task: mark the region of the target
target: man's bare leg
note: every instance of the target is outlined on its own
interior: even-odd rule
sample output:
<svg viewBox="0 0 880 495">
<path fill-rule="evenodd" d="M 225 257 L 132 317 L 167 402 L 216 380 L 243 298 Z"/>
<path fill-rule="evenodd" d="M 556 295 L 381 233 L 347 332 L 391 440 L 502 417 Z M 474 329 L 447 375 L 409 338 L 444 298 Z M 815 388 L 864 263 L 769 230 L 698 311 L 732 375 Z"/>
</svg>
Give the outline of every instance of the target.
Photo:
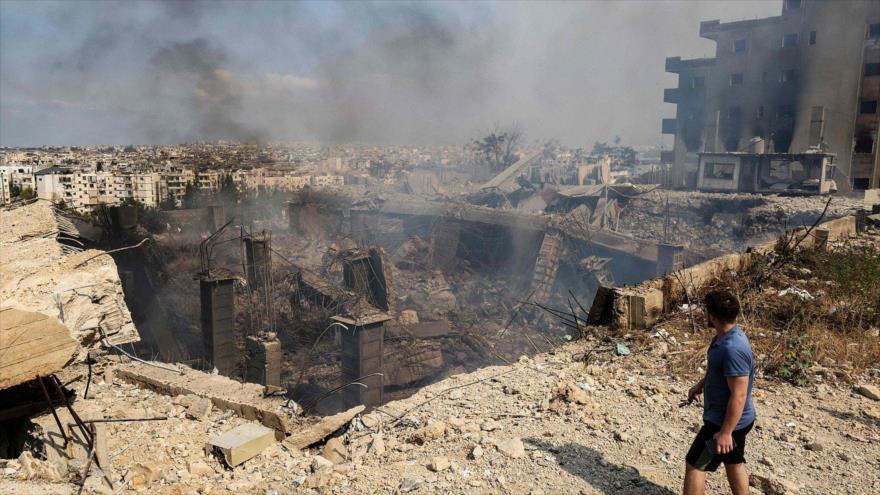
<svg viewBox="0 0 880 495">
<path fill-rule="evenodd" d="M 703 495 L 705 488 L 705 481 L 706 477 L 705 472 L 699 470 L 686 463 L 686 471 L 684 483 L 683 495 Z"/>
<path fill-rule="evenodd" d="M 744 463 L 725 465 L 726 474 L 733 495 L 749 495 L 749 485 L 748 474 Z"/>
</svg>

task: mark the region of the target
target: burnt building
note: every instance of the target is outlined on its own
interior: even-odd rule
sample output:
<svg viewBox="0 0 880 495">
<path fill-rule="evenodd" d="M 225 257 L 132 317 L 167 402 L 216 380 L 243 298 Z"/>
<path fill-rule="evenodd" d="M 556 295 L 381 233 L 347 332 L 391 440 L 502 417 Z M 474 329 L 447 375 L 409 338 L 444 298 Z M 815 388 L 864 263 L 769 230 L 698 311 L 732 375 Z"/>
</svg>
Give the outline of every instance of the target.
<svg viewBox="0 0 880 495">
<path fill-rule="evenodd" d="M 842 0 L 833 2 L 814 0 L 783 0 L 781 16 L 722 23 L 717 20 L 703 21 L 699 28 L 699 36 L 716 42 L 716 57 L 685 60 L 675 57 L 666 58 L 666 72 L 678 74 L 678 87 L 665 90 L 664 101 L 676 105 L 675 118 L 662 119 L 662 133 L 674 135 L 674 150 L 665 154 L 664 160 L 672 164 L 671 181 L 675 187 L 697 188 L 701 153 L 745 152 L 754 138 L 763 138 L 762 152 L 781 154 L 822 151 L 836 156 L 824 179 L 833 179 L 841 191 L 861 190 L 880 187 L 880 169 L 877 150 L 878 130 L 877 100 L 880 95 L 880 0 Z"/>
</svg>

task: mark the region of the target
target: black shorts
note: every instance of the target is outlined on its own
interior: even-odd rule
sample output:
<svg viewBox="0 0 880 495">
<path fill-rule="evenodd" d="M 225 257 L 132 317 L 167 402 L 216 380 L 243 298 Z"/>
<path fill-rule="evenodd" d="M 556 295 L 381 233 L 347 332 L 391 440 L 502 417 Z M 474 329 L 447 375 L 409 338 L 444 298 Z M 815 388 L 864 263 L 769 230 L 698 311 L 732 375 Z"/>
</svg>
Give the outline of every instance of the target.
<svg viewBox="0 0 880 495">
<path fill-rule="evenodd" d="M 706 444 L 709 440 L 713 439 L 714 435 L 720 431 L 720 426 L 709 422 L 704 422 L 703 426 L 697 434 L 686 456 L 686 462 L 691 466 L 699 469 L 702 463 L 706 467 L 700 470 L 715 472 L 722 462 L 725 464 L 740 464 L 745 462 L 745 449 L 746 437 L 754 425 L 754 422 L 738 430 L 732 431 L 732 437 L 736 445 L 730 453 L 717 455 L 713 452 L 708 452 Z M 711 457 L 707 464 L 703 461 L 709 457 Z"/>
</svg>

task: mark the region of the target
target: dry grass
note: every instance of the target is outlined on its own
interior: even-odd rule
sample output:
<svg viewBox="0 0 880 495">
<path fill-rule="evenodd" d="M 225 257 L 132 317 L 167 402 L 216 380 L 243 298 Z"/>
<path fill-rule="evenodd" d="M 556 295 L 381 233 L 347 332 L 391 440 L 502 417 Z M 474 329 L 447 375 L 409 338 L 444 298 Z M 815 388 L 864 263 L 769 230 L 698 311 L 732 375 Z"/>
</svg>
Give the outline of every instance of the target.
<svg viewBox="0 0 880 495">
<path fill-rule="evenodd" d="M 728 288 L 739 296 L 743 309 L 740 322 L 750 337 L 760 373 L 803 385 L 812 381 L 818 373 L 828 378 L 850 381 L 870 368 L 876 368 L 880 362 L 880 339 L 872 333 L 880 324 L 880 249 L 876 248 L 880 238 L 875 237 L 865 241 L 838 245 L 827 251 L 800 249 L 786 255 L 790 257 L 782 264 L 778 253 L 755 257 L 752 265 L 743 273 L 726 273 L 712 284 L 690 295 L 696 301 L 701 301 L 705 292 L 714 288 Z M 677 375 L 695 376 L 702 372 L 707 347 L 714 331 L 706 327 L 702 309 L 698 308 L 690 314 L 685 311 L 676 311 L 654 326 L 665 329 L 673 339 L 667 354 L 669 371 Z M 798 293 L 779 294 L 787 290 Z"/>
</svg>

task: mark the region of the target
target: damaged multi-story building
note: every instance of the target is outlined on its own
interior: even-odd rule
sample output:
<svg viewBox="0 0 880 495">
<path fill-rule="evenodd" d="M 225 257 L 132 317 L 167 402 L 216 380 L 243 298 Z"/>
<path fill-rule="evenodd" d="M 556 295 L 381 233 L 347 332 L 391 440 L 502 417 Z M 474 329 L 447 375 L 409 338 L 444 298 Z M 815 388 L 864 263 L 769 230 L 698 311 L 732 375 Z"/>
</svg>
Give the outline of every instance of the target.
<svg viewBox="0 0 880 495">
<path fill-rule="evenodd" d="M 664 90 L 664 102 L 676 104 L 675 118 L 662 119 L 662 133 L 674 135 L 674 150 L 665 153 L 664 161 L 672 164 L 671 183 L 677 187 L 750 191 L 794 189 L 827 192 L 835 187 L 826 183 L 833 180 L 842 193 L 880 187 L 880 169 L 877 150 L 878 126 L 877 100 L 880 95 L 880 1 L 849 1 L 783 0 L 781 15 L 760 19 L 725 22 L 711 20 L 700 23 L 699 36 L 716 42 L 716 57 L 691 59 L 666 58 L 666 71 L 678 75 L 678 87 Z M 803 162 L 796 155 L 808 152 L 825 154 L 814 166 Z M 717 187 L 719 182 L 732 182 L 732 187 Z M 754 155 L 777 155 L 763 160 Z M 711 179 L 703 185 L 702 176 Z"/>
</svg>

